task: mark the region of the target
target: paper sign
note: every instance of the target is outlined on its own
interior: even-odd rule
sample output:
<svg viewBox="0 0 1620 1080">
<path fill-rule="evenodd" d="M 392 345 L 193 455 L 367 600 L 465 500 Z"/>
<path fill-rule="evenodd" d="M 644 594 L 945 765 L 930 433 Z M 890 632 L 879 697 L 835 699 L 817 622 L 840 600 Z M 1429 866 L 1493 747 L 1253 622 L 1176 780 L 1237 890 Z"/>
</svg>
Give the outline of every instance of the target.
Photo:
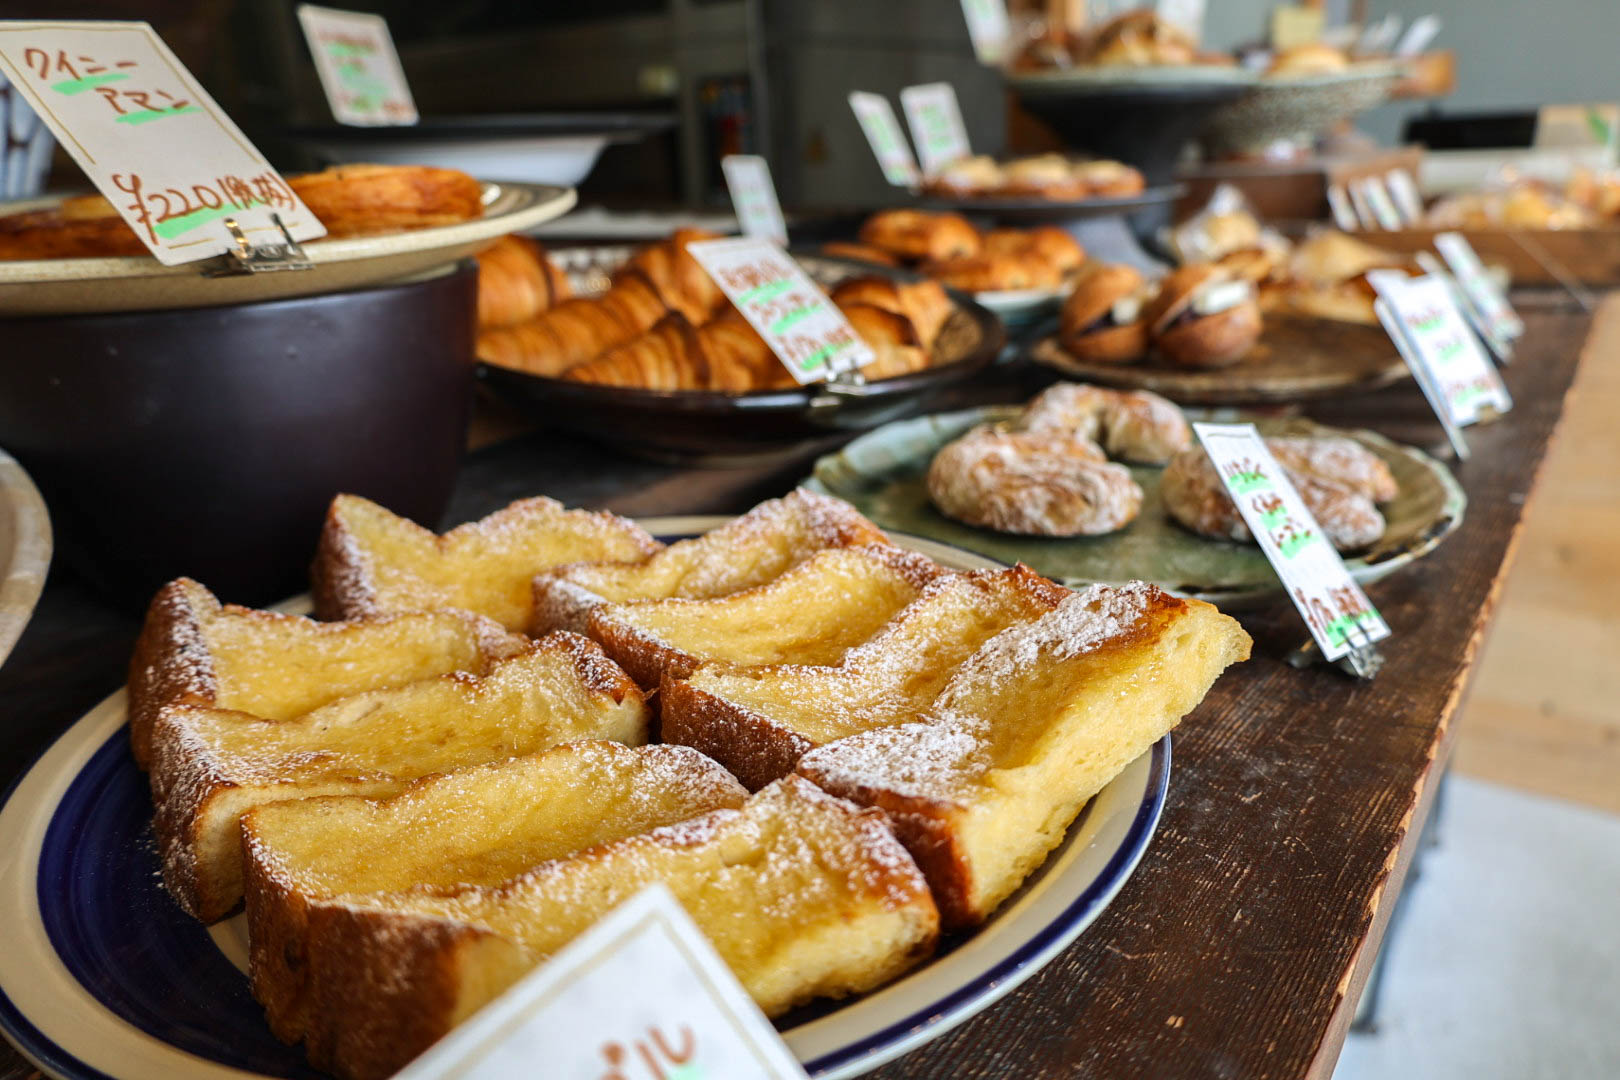
<svg viewBox="0 0 1620 1080">
<path fill-rule="evenodd" d="M 1381 177 L 1370 175 L 1352 183 L 1352 192 L 1358 185 L 1374 219 L 1381 228 L 1388 230 L 1399 230 L 1403 223 L 1401 216 L 1392 198 Z"/>
<path fill-rule="evenodd" d="M 1360 226 L 1359 220 L 1343 185 L 1333 184 L 1328 186 L 1326 194 L 1335 224 L 1342 230 L 1349 232 L 1357 231 Z"/>
<path fill-rule="evenodd" d="M 901 91 L 901 99 L 913 140 L 917 148 L 924 176 L 932 175 L 944 166 L 971 154 L 971 149 L 954 90 L 950 84 L 941 82 L 907 87 Z"/>
<path fill-rule="evenodd" d="M 1432 43 L 1442 27 L 1442 21 L 1437 15 L 1427 14 L 1415 19 L 1408 27 L 1395 48 L 1394 53 L 1397 57 L 1412 57 L 1418 55 Z"/>
<path fill-rule="evenodd" d="M 386 23 L 382 16 L 338 10 L 301 3 L 297 13 L 317 69 L 320 81 L 335 119 L 342 124 L 358 126 L 412 125 L 418 121 L 418 114 Z"/>
<path fill-rule="evenodd" d="M 1195 40 L 1202 39 L 1206 5 L 1205 0 L 1156 0 L 1156 12 L 1160 17 L 1183 31 Z"/>
<path fill-rule="evenodd" d="M 1389 312 L 1393 326 L 1386 324 L 1398 346 L 1403 338 L 1410 351 L 1402 351 L 1421 381 L 1426 376 L 1455 424 L 1460 427 L 1475 423 L 1490 410 L 1505 414 L 1512 406 L 1511 398 L 1496 371 L 1464 319 L 1445 280 L 1434 276 L 1411 279 L 1397 273 L 1373 272 L 1367 275 Z"/>
<path fill-rule="evenodd" d="M 1462 234 L 1448 232 L 1435 235 L 1434 244 L 1455 277 L 1467 301 L 1481 319 L 1487 339 L 1494 347 L 1497 342 L 1505 343 L 1511 356 L 1511 344 L 1525 333 L 1524 323 L 1492 280 L 1472 247 Z"/>
<path fill-rule="evenodd" d="M 655 884 L 609 913 L 593 927 L 437 1043 L 396 1076 L 396 1080 L 511 1080 L 550 1077 L 606 1080 L 804 1080 L 806 1075 L 782 1040 L 665 885 Z"/>
<path fill-rule="evenodd" d="M 722 159 L 722 169 L 742 231 L 747 235 L 765 238 L 782 245 L 788 243 L 787 231 L 767 162 L 762 157 L 750 155 L 730 155 Z"/>
<path fill-rule="evenodd" d="M 763 238 L 746 237 L 689 243 L 687 249 L 762 337 L 800 385 L 820 381 L 838 372 L 863 367 L 875 357 L 838 308 L 784 251 Z"/>
<path fill-rule="evenodd" d="M 1366 197 L 1364 186 L 1356 181 L 1351 181 L 1347 187 L 1354 213 L 1363 229 L 1371 230 L 1379 227 L 1377 219 Z"/>
<path fill-rule="evenodd" d="M 277 213 L 296 241 L 323 236 L 325 229 L 145 22 L 26 22 L 0 21 L 0 68 L 92 181 L 158 259 L 169 266 L 207 258 L 238 248 L 224 224 L 230 218 L 256 243 L 279 243 L 283 237 L 271 217 Z"/>
<path fill-rule="evenodd" d="M 1194 423 L 1194 429 L 1238 509 L 1306 623 L 1326 659 L 1333 662 L 1355 648 L 1389 637 L 1389 628 L 1345 568 L 1343 562 L 1252 424 Z"/>
<path fill-rule="evenodd" d="M 894 186 L 911 187 L 918 183 L 920 176 L 916 162 L 900 128 L 898 120 L 889 101 L 881 95 L 862 91 L 854 91 L 849 94 L 849 102 L 856 116 L 887 181 Z"/>
<path fill-rule="evenodd" d="M 1004 59 L 1010 34 L 1010 26 L 1005 0 L 960 0 L 976 59 L 985 64 L 995 64 Z"/>
<path fill-rule="evenodd" d="M 1389 171 L 1385 178 L 1387 188 L 1404 223 L 1412 225 L 1420 224 L 1424 216 L 1423 200 L 1417 184 L 1410 172 L 1402 168 Z"/>
</svg>

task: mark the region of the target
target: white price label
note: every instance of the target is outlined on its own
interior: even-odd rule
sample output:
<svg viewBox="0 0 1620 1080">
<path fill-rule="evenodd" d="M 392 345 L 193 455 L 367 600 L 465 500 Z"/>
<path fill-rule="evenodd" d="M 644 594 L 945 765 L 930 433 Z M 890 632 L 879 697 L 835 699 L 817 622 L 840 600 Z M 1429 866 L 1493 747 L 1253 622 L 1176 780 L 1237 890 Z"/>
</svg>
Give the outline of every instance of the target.
<svg viewBox="0 0 1620 1080">
<path fill-rule="evenodd" d="M 911 134 L 921 160 L 923 175 L 930 176 L 946 165 L 971 155 L 971 148 L 953 86 L 942 82 L 905 87 L 901 92 L 901 100 Z"/>
<path fill-rule="evenodd" d="M 1358 181 L 1351 181 L 1347 187 L 1354 214 L 1362 229 L 1373 230 L 1381 227 L 1367 199 L 1364 186 Z"/>
<path fill-rule="evenodd" d="M 804 1080 L 806 1073 L 717 953 L 665 886 L 658 883 L 624 903 L 397 1074 L 397 1080 L 525 1080 L 535 1077 L 619 1078 L 623 1080 Z"/>
<path fill-rule="evenodd" d="M 159 261 L 175 265 L 216 256 L 238 248 L 224 222 L 232 219 L 253 242 L 280 242 L 283 237 L 272 216 L 277 214 L 296 241 L 325 236 L 325 228 L 145 22 L 26 22 L 0 21 L 0 69 Z"/>
<path fill-rule="evenodd" d="M 1389 171 L 1385 178 L 1388 191 L 1392 197 L 1404 223 L 1414 225 L 1419 224 L 1424 216 L 1424 210 L 1422 196 L 1415 180 L 1410 172 L 1402 167 Z"/>
<path fill-rule="evenodd" d="M 1252 424 L 1194 423 L 1194 430 L 1240 513 L 1304 620 L 1326 659 L 1332 661 L 1355 649 L 1389 637 L 1389 628 L 1345 568 L 1342 560 Z"/>
<path fill-rule="evenodd" d="M 1157 0 L 1155 7 L 1159 16 L 1183 31 L 1195 40 L 1202 39 L 1206 5 L 1205 0 Z"/>
<path fill-rule="evenodd" d="M 1460 312 L 1446 280 L 1431 275 L 1414 279 L 1392 272 L 1374 272 L 1367 275 L 1384 305 L 1385 325 L 1399 348 L 1405 342 L 1402 352 L 1422 384 L 1426 379 L 1458 428 L 1476 422 L 1490 410 L 1505 414 L 1513 406 L 1508 391 Z"/>
<path fill-rule="evenodd" d="M 913 187 L 918 183 L 920 176 L 916 162 L 889 101 L 881 95 L 862 91 L 854 91 L 849 94 L 850 104 L 887 181 L 894 186 Z"/>
<path fill-rule="evenodd" d="M 762 157 L 750 155 L 731 155 L 722 159 L 722 169 L 741 228 L 746 235 L 761 237 L 786 246 L 788 238 L 786 227 L 767 162 Z"/>
<path fill-rule="evenodd" d="M 1359 230 L 1360 222 L 1343 185 L 1332 184 L 1328 186 L 1326 194 L 1332 215 L 1338 228 L 1347 232 L 1353 232 Z"/>
<path fill-rule="evenodd" d="M 1382 178 L 1377 176 L 1369 176 L 1357 181 L 1352 187 L 1359 186 L 1377 224 L 1385 230 L 1399 230 L 1403 225 L 1403 220 Z"/>
<path fill-rule="evenodd" d="M 418 120 L 418 113 L 384 17 L 303 4 L 296 9 L 324 92 L 335 119 L 342 124 L 360 126 L 414 125 Z"/>
<path fill-rule="evenodd" d="M 960 0 L 976 59 L 985 64 L 998 64 L 1005 58 L 1010 33 L 1010 25 L 1005 0 Z"/>
<path fill-rule="evenodd" d="M 1507 345 L 1511 355 L 1511 343 L 1524 335 L 1525 324 L 1492 280 L 1472 247 L 1463 235 L 1453 231 L 1435 235 L 1434 244 L 1458 282 L 1467 299 L 1479 316 L 1493 345 L 1500 341 Z"/>
<path fill-rule="evenodd" d="M 764 238 L 747 237 L 689 243 L 686 247 L 801 385 L 824 380 L 839 372 L 864 367 L 875 356 L 841 312 L 790 256 Z"/>
</svg>

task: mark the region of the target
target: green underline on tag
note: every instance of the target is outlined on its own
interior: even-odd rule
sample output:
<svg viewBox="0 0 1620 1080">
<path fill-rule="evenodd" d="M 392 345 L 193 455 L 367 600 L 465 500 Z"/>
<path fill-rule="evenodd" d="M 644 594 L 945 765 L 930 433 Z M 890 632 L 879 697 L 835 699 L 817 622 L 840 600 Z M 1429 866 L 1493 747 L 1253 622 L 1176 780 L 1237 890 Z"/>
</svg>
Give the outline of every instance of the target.
<svg viewBox="0 0 1620 1080">
<path fill-rule="evenodd" d="M 795 311 L 784 316 L 771 326 L 771 333 L 780 335 L 818 310 L 821 305 L 813 304 Z"/>
<path fill-rule="evenodd" d="M 129 77 L 127 73 L 110 73 L 99 75 L 82 77 L 77 79 L 65 80 L 50 85 L 50 89 L 67 96 L 71 96 L 107 83 L 125 80 Z"/>
<path fill-rule="evenodd" d="M 703 1070 L 698 1064 L 688 1062 L 678 1065 L 668 1073 L 668 1080 L 704 1080 L 705 1075 Z"/>
<path fill-rule="evenodd" d="M 1287 518 L 1288 514 L 1286 508 L 1279 508 L 1274 510 L 1264 512 L 1261 516 L 1261 524 L 1267 528 L 1274 528 Z"/>
<path fill-rule="evenodd" d="M 204 207 L 186 214 L 178 216 L 157 224 L 153 228 L 157 235 L 165 239 L 171 239 L 211 221 L 238 212 L 235 208 L 230 207 L 210 208 Z"/>
<path fill-rule="evenodd" d="M 119 116 L 114 122 L 133 126 L 137 126 L 156 119 L 202 112 L 201 107 L 193 106 L 172 110 L 151 110 Z"/>
<path fill-rule="evenodd" d="M 1346 643 L 1348 639 L 1348 630 L 1365 620 L 1370 620 L 1376 616 L 1376 611 L 1368 610 L 1356 615 L 1345 615 L 1337 617 L 1328 624 L 1325 632 L 1331 644 L 1336 645 Z"/>
<path fill-rule="evenodd" d="M 358 45 L 341 42 L 334 42 L 330 41 L 325 43 L 325 48 L 329 55 L 340 57 L 369 55 L 376 50 L 366 45 Z"/>
<path fill-rule="evenodd" d="M 1315 538 L 1315 533 L 1307 532 L 1278 544 L 1281 553 L 1285 558 L 1291 557 L 1299 551 L 1310 544 Z"/>
<path fill-rule="evenodd" d="M 1230 477 L 1229 486 L 1233 494 L 1242 495 L 1260 489 L 1269 487 L 1269 482 L 1263 473 L 1241 473 Z"/>
<path fill-rule="evenodd" d="M 740 298 L 740 303 L 746 304 L 765 301 L 773 298 L 792 288 L 794 283 L 791 279 L 783 279 L 766 283 L 756 287 L 743 294 Z"/>
<path fill-rule="evenodd" d="M 808 371 L 813 370 L 827 361 L 835 354 L 854 344 L 852 341 L 845 341 L 824 346 L 800 363 L 801 370 Z"/>
</svg>

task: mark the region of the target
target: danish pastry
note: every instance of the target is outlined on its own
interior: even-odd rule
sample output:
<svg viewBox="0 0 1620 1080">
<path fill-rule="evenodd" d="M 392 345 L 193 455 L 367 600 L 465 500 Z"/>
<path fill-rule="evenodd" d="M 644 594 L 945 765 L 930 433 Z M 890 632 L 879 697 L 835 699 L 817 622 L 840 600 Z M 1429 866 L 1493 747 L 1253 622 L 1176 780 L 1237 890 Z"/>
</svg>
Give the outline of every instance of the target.
<svg viewBox="0 0 1620 1080">
<path fill-rule="evenodd" d="M 861 243 L 832 241 L 823 244 L 820 249 L 822 254 L 832 257 L 848 259 L 892 268 L 900 265 L 899 260 L 889 253 L 871 245 Z"/>
<path fill-rule="evenodd" d="M 1029 229 L 994 229 L 983 236 L 983 250 L 987 253 L 1020 256 L 1034 255 L 1055 267 L 1060 273 L 1067 274 L 1080 268 L 1087 258 L 1084 249 L 1068 232 L 1055 226 L 1039 226 Z"/>
<path fill-rule="evenodd" d="M 980 233 L 964 218 L 954 213 L 931 213 L 910 209 L 892 209 L 873 214 L 861 227 L 859 237 L 861 242 L 904 260 L 934 260 L 975 255 L 981 247 Z"/>
<path fill-rule="evenodd" d="M 1101 449 L 1089 440 L 1061 431 L 1004 431 L 993 425 L 981 425 L 941 449 L 931 462 L 926 481 L 931 500 L 943 515 L 971 525 L 1021 535 L 1060 536 L 1101 535 L 1123 528 L 1138 515 L 1144 495 L 1126 467 L 1108 462 Z"/>
<path fill-rule="evenodd" d="M 1020 254 L 982 252 L 976 255 L 924 262 L 919 268 L 922 273 L 950 287 L 972 292 L 1054 289 L 1061 283 L 1062 273 L 1056 266 L 1045 259 L 1027 252 Z"/>
<path fill-rule="evenodd" d="M 952 302 L 939 283 L 934 281 L 907 283 L 884 277 L 863 276 L 847 279 L 838 283 L 829 294 L 834 303 L 843 308 L 853 304 L 866 304 L 899 314 L 911 321 L 917 341 L 927 350 L 932 350 L 942 327 L 954 309 Z"/>
</svg>

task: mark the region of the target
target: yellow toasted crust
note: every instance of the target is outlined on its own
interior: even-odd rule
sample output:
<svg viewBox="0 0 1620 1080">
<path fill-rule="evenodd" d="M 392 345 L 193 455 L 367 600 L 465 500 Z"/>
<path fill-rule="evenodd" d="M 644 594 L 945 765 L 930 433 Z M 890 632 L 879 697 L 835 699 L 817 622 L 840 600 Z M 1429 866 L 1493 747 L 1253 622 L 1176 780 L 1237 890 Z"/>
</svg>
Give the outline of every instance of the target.
<svg viewBox="0 0 1620 1080">
<path fill-rule="evenodd" d="M 539 753 L 417 780 L 389 798 L 330 797 L 266 804 L 249 811 L 242 819 L 252 988 L 275 1034 L 288 1043 L 300 1040 L 308 1026 L 311 913 L 317 905 L 341 896 L 426 888 L 439 890 L 497 885 L 539 863 L 722 808 L 740 808 L 748 793 L 723 767 L 689 748 L 672 746 L 627 747 L 612 741 L 567 743 Z"/>
<path fill-rule="evenodd" d="M 538 634 L 557 628 L 587 633 L 590 611 L 603 604 L 669 598 L 708 599 L 720 597 L 768 582 L 815 553 L 826 548 L 888 543 L 887 536 L 846 502 L 798 488 L 785 497 L 762 503 L 746 514 L 699 537 L 677 542 L 635 562 L 588 562 L 559 567 L 533 579 L 534 614 L 529 633 Z"/>
<path fill-rule="evenodd" d="M 532 621 L 532 580 L 536 574 L 560 565 L 587 560 L 623 561 L 645 557 L 663 546 L 633 522 L 609 513 L 566 509 L 553 499 L 538 497 L 520 500 L 482 519 L 438 535 L 361 497 L 339 494 L 329 508 L 311 571 L 316 617 L 323 619 L 350 619 L 394 612 L 463 608 L 491 617 L 514 632 L 526 629 Z"/>
</svg>

